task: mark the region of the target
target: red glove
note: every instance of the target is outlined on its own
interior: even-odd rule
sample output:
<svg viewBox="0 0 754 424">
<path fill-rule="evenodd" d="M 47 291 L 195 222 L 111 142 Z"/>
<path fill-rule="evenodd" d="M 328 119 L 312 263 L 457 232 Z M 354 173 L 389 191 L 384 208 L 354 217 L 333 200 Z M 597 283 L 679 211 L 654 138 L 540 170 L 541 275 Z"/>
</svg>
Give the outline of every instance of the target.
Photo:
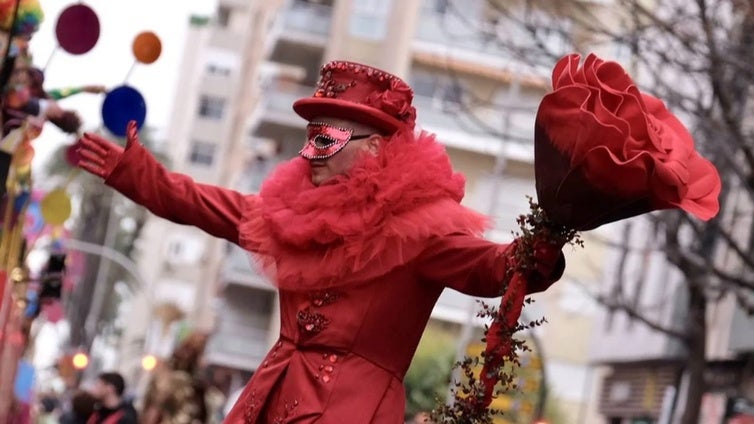
<svg viewBox="0 0 754 424">
<path fill-rule="evenodd" d="M 544 291 L 561 277 L 565 267 L 565 261 L 562 253 L 562 249 L 564 242 L 554 240 L 546 236 L 542 236 L 535 239 L 533 243 L 533 251 L 532 253 L 534 260 L 533 272 L 527 280 L 527 294 L 535 293 Z"/>
<path fill-rule="evenodd" d="M 533 254 L 535 261 L 535 270 L 544 277 L 550 277 L 557 268 L 562 254 L 562 250 L 564 243 L 543 237 L 535 240 L 533 247 Z"/>
<path fill-rule="evenodd" d="M 77 166 L 106 180 L 119 162 L 124 150 L 124 148 L 98 135 L 90 133 L 85 133 L 79 140 L 80 147 L 79 151 L 81 158 L 78 163 Z M 127 128 L 127 141 L 126 148 L 139 141 L 138 134 L 135 121 L 130 121 Z"/>
</svg>

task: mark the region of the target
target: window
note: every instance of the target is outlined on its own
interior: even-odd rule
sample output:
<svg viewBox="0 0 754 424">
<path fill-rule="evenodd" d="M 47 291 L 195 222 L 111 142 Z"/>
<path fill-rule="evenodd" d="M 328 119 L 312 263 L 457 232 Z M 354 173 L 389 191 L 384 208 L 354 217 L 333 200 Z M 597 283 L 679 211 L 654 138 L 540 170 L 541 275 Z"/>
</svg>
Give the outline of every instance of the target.
<svg viewBox="0 0 754 424">
<path fill-rule="evenodd" d="M 412 72 L 410 82 L 416 96 L 430 98 L 434 97 L 437 83 L 434 75 L 430 73 L 420 71 Z"/>
<path fill-rule="evenodd" d="M 203 243 L 198 239 L 192 236 L 184 235 L 173 235 L 168 239 L 167 246 L 167 262 L 174 265 L 189 265 L 198 263 L 203 254 Z"/>
<path fill-rule="evenodd" d="M 350 21 L 350 33 L 355 37 L 371 40 L 382 40 L 386 36 L 392 0 L 354 0 L 353 5 L 353 10 Z"/>
<path fill-rule="evenodd" d="M 430 14 L 443 15 L 447 14 L 449 10 L 450 4 L 450 0 L 421 0 L 421 14 L 425 16 Z"/>
<path fill-rule="evenodd" d="M 254 141 L 253 154 L 253 158 L 246 163 L 246 167 L 245 174 L 248 178 L 247 182 L 248 186 L 244 187 L 249 191 L 254 192 L 258 191 L 262 183 L 274 167 L 281 159 L 281 146 L 278 141 L 271 139 L 258 139 Z"/>
<path fill-rule="evenodd" d="M 209 143 L 205 142 L 195 141 L 192 145 L 189 159 L 192 164 L 211 166 L 213 163 L 216 149 L 216 145 Z"/>
<path fill-rule="evenodd" d="M 218 26 L 224 28 L 228 27 L 230 21 L 231 13 L 232 11 L 230 7 L 226 6 L 219 6 L 217 13 L 217 18 L 216 16 Z"/>
<path fill-rule="evenodd" d="M 199 115 L 204 117 L 216 119 L 221 119 L 223 116 L 226 99 L 219 97 L 204 95 L 202 95 L 200 101 Z"/>
<path fill-rule="evenodd" d="M 446 14 L 448 10 L 449 4 L 449 0 L 434 0 L 434 10 L 439 14 Z"/>
<path fill-rule="evenodd" d="M 436 74 L 420 71 L 416 71 L 411 78 L 411 83 L 416 96 L 430 98 L 437 102 L 437 104 L 442 106 L 451 105 L 460 105 L 463 101 L 464 88 L 463 82 L 456 78 L 445 75 Z"/>
<path fill-rule="evenodd" d="M 463 97 L 463 88 L 458 80 L 454 78 L 446 82 L 442 87 L 440 96 L 441 96 L 443 108 L 457 110 L 462 103 Z"/>
<path fill-rule="evenodd" d="M 549 53 L 559 55 L 573 50 L 573 44 L 571 39 L 571 35 L 573 31 L 573 22 L 569 19 L 565 17 L 552 15 L 542 10 L 532 10 L 525 14 L 525 19 L 529 22 L 530 28 L 535 28 L 533 33 L 527 28 L 519 27 L 518 31 L 523 32 L 524 40 L 529 40 L 534 49 L 539 44 L 544 46 Z M 506 25 L 506 22 L 500 22 L 501 25 Z"/>
<path fill-rule="evenodd" d="M 241 63 L 237 53 L 230 50 L 215 48 L 205 53 L 205 71 L 207 75 L 220 76 L 229 76 L 234 73 Z"/>
<path fill-rule="evenodd" d="M 229 76 L 231 73 L 231 69 L 228 67 L 226 67 L 218 64 L 210 63 L 206 65 L 206 72 L 210 75 L 225 76 Z"/>
</svg>

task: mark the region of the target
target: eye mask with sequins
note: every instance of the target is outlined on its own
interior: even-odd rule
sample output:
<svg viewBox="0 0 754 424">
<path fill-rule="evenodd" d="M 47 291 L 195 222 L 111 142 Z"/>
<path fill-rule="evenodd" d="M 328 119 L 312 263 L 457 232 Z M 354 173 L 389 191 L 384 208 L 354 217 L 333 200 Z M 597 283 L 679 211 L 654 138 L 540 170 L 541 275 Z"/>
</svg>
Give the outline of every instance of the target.
<svg viewBox="0 0 754 424">
<path fill-rule="evenodd" d="M 314 122 L 307 125 L 306 136 L 307 140 L 305 146 L 298 152 L 301 156 L 307 159 L 325 159 L 333 156 L 345 147 L 349 141 L 367 138 L 373 134 L 353 135 L 352 129 L 338 127 L 323 123 Z"/>
</svg>

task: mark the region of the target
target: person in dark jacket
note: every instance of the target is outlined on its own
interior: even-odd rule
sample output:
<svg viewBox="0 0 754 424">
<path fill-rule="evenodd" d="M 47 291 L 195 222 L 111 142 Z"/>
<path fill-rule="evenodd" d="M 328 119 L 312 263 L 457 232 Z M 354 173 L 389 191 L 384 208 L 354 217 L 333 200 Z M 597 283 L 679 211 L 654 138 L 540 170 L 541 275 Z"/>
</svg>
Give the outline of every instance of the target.
<svg viewBox="0 0 754 424">
<path fill-rule="evenodd" d="M 125 380 L 119 373 L 113 372 L 100 373 L 92 390 L 92 394 L 97 402 L 95 411 L 88 420 L 86 424 L 138 424 L 138 416 L 134 407 L 128 402 L 124 401 L 123 396 L 125 389 Z"/>
<path fill-rule="evenodd" d="M 95 397 L 90 393 L 81 389 L 73 395 L 70 401 L 70 407 L 60 418 L 60 424 L 86 424 L 87 422 L 94 412 L 97 401 Z"/>
</svg>

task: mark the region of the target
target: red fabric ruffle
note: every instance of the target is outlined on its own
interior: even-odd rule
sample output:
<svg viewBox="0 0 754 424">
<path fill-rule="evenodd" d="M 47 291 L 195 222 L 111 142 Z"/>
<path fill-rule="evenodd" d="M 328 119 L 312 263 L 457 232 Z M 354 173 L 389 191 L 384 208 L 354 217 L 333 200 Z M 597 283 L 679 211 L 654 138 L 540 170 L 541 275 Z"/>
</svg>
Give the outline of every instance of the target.
<svg viewBox="0 0 754 424">
<path fill-rule="evenodd" d="M 640 92 L 632 79 L 618 63 L 603 60 L 591 53 L 585 60 L 583 66 L 579 67 L 580 55 L 574 54 L 562 58 L 553 70 L 552 78 L 554 91 L 546 95 L 541 102 L 537 118 L 537 125 L 544 129 L 543 134 L 554 147 L 570 160 L 570 172 L 582 172 L 587 184 L 603 193 L 608 193 L 618 199 L 649 199 L 649 209 L 680 208 L 706 221 L 718 213 L 721 182 L 717 169 L 696 151 L 692 135 L 658 98 Z M 568 198 L 568 193 L 558 193 L 559 203 Z M 542 170 L 551 165 L 542 163 Z"/>
<path fill-rule="evenodd" d="M 423 250 L 424 241 L 431 237 L 459 232 L 480 235 L 487 225 L 486 217 L 459 204 L 464 194 L 464 176 L 454 172 L 443 146 L 436 141 L 434 135 L 423 132 L 417 136 L 408 132 L 399 132 L 384 143 L 379 155 L 364 155 L 347 176 L 339 176 L 318 187 L 311 183 L 309 162 L 302 158 L 296 158 L 279 166 L 262 187 L 259 196 L 249 196 L 240 228 L 240 245 L 254 253 L 258 263 L 280 288 L 290 290 L 318 290 L 351 284 L 380 276 L 416 257 Z"/>
</svg>

